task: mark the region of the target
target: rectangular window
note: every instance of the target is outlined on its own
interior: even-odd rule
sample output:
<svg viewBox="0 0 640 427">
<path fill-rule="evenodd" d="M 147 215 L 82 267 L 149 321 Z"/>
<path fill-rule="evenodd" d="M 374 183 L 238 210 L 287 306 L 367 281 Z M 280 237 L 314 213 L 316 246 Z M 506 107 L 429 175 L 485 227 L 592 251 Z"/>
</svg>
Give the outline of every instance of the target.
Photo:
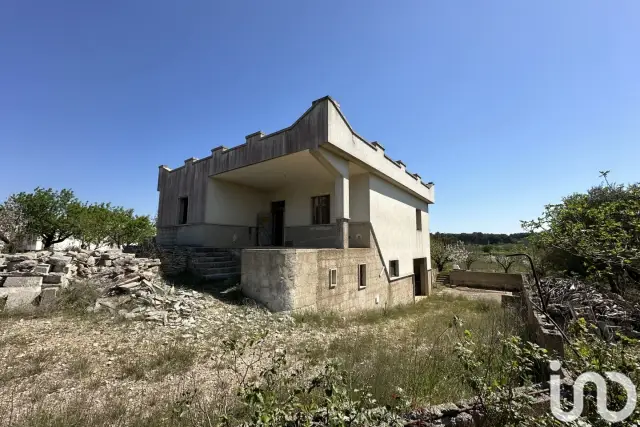
<svg viewBox="0 0 640 427">
<path fill-rule="evenodd" d="M 395 277 L 399 276 L 399 264 L 398 260 L 391 260 L 389 265 L 390 275 L 390 276 Z"/>
<path fill-rule="evenodd" d="M 366 287 L 366 264 L 361 264 L 359 265 L 358 266 L 358 279 L 359 289 L 367 288 Z"/>
<path fill-rule="evenodd" d="M 182 197 L 180 198 L 179 199 L 179 214 L 178 223 L 181 224 L 185 224 L 187 223 L 188 213 L 188 197 Z"/>
<path fill-rule="evenodd" d="M 421 211 L 420 209 L 416 209 L 416 230 L 421 231 L 422 229 L 422 222 Z"/>
<path fill-rule="evenodd" d="M 330 195 L 323 195 L 321 196 L 316 196 L 311 198 L 312 206 L 312 225 L 326 224 L 330 223 Z"/>
<path fill-rule="evenodd" d="M 330 269 L 329 272 L 329 282 L 330 288 L 335 288 L 337 284 L 337 269 Z"/>
</svg>

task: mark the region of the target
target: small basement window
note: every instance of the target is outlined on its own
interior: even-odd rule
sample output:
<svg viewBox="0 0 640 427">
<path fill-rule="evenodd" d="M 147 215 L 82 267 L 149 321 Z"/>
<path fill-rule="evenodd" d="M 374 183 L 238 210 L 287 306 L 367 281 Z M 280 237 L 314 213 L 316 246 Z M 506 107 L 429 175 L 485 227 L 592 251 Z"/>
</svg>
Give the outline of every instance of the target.
<svg viewBox="0 0 640 427">
<path fill-rule="evenodd" d="M 188 213 L 188 197 L 182 197 L 180 198 L 179 199 L 179 214 L 178 223 L 181 224 L 185 224 L 187 223 Z"/>
<path fill-rule="evenodd" d="M 358 279 L 359 289 L 367 288 L 366 287 L 366 264 L 359 264 L 358 267 Z"/>
<path fill-rule="evenodd" d="M 335 288 L 337 284 L 337 269 L 330 269 L 329 272 L 329 282 L 330 288 Z"/>
<path fill-rule="evenodd" d="M 390 263 L 389 267 L 390 272 L 390 276 L 395 277 L 399 276 L 399 261 L 397 260 L 391 260 Z"/>
<path fill-rule="evenodd" d="M 311 198 L 312 206 L 312 225 L 326 224 L 330 223 L 330 195 L 323 195 L 321 196 L 316 196 Z"/>
<path fill-rule="evenodd" d="M 420 209 L 416 209 L 416 230 L 421 231 L 422 229 L 422 220 L 421 211 Z"/>
</svg>

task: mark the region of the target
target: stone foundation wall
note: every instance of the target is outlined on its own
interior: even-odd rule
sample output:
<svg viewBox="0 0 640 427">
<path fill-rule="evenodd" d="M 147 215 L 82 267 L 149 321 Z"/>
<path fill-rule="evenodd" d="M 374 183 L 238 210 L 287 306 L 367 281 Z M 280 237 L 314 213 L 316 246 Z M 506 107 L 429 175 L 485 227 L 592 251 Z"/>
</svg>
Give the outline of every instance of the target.
<svg viewBox="0 0 640 427">
<path fill-rule="evenodd" d="M 163 273 L 170 276 L 180 274 L 188 271 L 191 251 L 188 247 L 175 246 L 173 247 L 158 248 L 158 255 L 162 263 L 161 268 Z"/>
<path fill-rule="evenodd" d="M 375 248 L 321 249 L 295 249 L 246 249 L 242 251 L 242 267 L 241 286 L 244 294 L 260 302 L 273 311 L 321 310 L 341 312 L 371 308 L 382 308 L 414 302 L 413 275 L 389 280 L 386 270 Z M 360 264 L 366 264 L 366 287 L 359 287 L 358 273 Z M 333 287 L 330 283 L 330 269 L 336 269 L 337 283 Z"/>
</svg>

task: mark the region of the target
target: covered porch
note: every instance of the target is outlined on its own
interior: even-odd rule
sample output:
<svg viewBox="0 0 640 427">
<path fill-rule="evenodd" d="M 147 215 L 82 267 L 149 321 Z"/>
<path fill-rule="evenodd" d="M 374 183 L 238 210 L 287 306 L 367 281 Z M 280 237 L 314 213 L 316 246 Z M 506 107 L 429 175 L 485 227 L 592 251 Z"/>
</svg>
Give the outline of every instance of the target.
<svg viewBox="0 0 640 427">
<path fill-rule="evenodd" d="M 361 199 L 363 204 L 368 199 L 361 192 L 368 192 L 368 185 L 356 189 L 349 179 L 367 175 L 364 169 L 323 149 L 310 151 L 306 150 L 210 176 L 207 185 L 205 220 L 202 229 L 207 238 L 204 246 L 227 247 L 285 247 L 308 248 L 349 248 L 350 205 Z M 368 247 L 368 218 L 359 218 L 367 220 L 353 223 L 354 228 L 358 233 L 358 247 Z M 355 233 L 350 239 L 356 244 Z"/>
</svg>

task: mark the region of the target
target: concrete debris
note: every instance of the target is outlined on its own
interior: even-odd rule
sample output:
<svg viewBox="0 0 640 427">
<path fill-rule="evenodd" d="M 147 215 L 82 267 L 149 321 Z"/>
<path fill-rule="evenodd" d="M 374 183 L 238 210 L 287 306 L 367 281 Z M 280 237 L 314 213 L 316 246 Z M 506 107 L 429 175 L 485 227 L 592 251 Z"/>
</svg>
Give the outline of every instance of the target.
<svg viewBox="0 0 640 427">
<path fill-rule="evenodd" d="M 558 325 L 563 326 L 572 320 L 582 317 L 594 324 L 598 325 L 605 337 L 611 335 L 614 331 L 619 331 L 631 337 L 640 337 L 640 305 L 629 302 L 619 295 L 607 292 L 573 278 L 547 278 L 540 280 L 544 296 L 547 301 L 547 311 Z"/>
<path fill-rule="evenodd" d="M 112 313 L 120 315 L 127 319 L 156 322 L 169 326 L 188 326 L 196 324 L 195 316 L 198 311 L 203 310 L 210 303 L 205 296 L 197 291 L 176 289 L 158 281 L 150 281 L 139 275 L 134 275 L 106 288 L 104 297 L 97 300 L 93 311 L 107 310 Z"/>
<path fill-rule="evenodd" d="M 114 284 L 120 284 L 123 279 L 131 283 L 144 280 L 150 283 L 159 279 L 159 270 L 161 263 L 159 259 L 141 258 L 136 258 L 135 254 L 124 253 L 120 250 L 109 250 L 105 251 L 76 249 L 63 252 L 40 251 L 15 254 L 0 254 L 0 288 L 3 301 L 1 307 L 8 309 L 17 307 L 21 301 L 28 305 L 41 300 L 33 298 L 31 294 L 37 289 L 37 298 L 42 289 L 53 289 L 46 292 L 45 300 L 47 304 L 51 303 L 55 298 L 60 288 L 64 288 L 75 281 L 89 280 L 98 287 L 102 288 L 109 287 Z M 17 298 L 17 291 L 8 292 L 7 288 L 26 288 L 33 288 L 28 294 L 23 292 L 24 298 Z"/>
</svg>

